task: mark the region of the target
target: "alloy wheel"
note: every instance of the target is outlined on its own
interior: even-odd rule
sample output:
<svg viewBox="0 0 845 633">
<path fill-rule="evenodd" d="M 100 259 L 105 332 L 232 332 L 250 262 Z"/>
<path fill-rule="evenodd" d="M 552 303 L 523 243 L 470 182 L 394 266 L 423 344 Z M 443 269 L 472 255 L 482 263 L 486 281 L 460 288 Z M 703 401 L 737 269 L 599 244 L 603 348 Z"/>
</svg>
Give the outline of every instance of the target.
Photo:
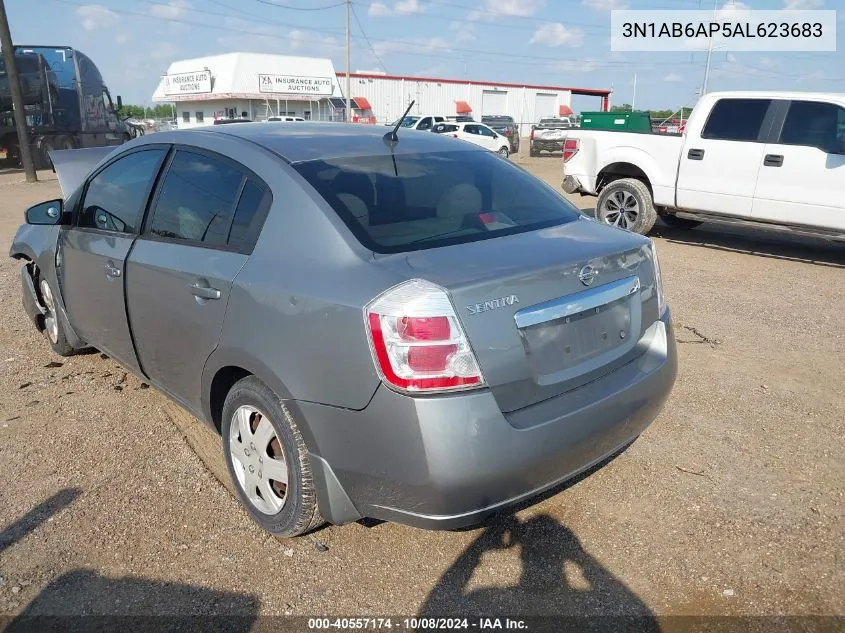
<svg viewBox="0 0 845 633">
<path fill-rule="evenodd" d="M 631 230 L 636 222 L 640 212 L 639 204 L 635 196 L 627 191 L 619 190 L 607 197 L 603 204 L 602 211 L 603 220 L 608 224 L 628 230 Z"/>
<path fill-rule="evenodd" d="M 44 325 L 51 342 L 55 344 L 58 342 L 58 323 L 55 306 L 55 301 L 50 286 L 46 280 L 41 280 L 40 285 L 41 294 L 44 304 Z"/>
</svg>

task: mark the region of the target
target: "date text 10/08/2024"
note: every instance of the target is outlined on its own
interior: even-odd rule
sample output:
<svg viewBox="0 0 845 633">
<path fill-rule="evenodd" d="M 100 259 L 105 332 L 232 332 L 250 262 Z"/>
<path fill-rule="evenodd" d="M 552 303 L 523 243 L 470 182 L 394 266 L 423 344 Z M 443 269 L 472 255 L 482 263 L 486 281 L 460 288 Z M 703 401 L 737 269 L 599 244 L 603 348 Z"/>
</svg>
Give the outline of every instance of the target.
<svg viewBox="0 0 845 633">
<path fill-rule="evenodd" d="M 395 629 L 400 631 L 437 630 L 528 630 L 528 625 L 524 620 L 505 618 L 454 618 L 411 617 L 403 618 L 308 618 L 308 630 L 354 631 L 359 630 L 391 630 Z"/>
</svg>

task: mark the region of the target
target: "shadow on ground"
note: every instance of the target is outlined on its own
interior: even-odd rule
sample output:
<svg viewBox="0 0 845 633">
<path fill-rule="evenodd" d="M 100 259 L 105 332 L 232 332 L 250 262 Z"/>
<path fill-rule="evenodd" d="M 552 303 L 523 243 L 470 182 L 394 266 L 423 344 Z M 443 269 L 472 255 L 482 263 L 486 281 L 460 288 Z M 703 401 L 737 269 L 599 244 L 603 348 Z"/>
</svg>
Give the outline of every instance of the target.
<svg viewBox="0 0 845 633">
<path fill-rule="evenodd" d="M 542 514 L 522 520 L 513 515 L 500 518 L 485 528 L 480 535 L 442 576 L 420 609 L 420 617 L 445 616 L 458 614 L 486 618 L 532 617 L 530 631 L 599 630 L 656 632 L 660 630 L 652 611 L 630 589 L 584 549 L 576 535 L 551 516 Z M 511 549 L 518 553 L 520 570 L 518 583 L 508 586 L 490 586 L 491 579 L 484 578 L 483 555 Z"/>
<path fill-rule="evenodd" d="M 67 488 L 58 492 L 31 510 L 26 514 L 0 532 L 0 553 L 13 545 L 35 530 L 39 526 L 63 509 L 69 506 L 80 496 L 82 491 L 78 488 Z"/>
<path fill-rule="evenodd" d="M 222 592 L 186 584 L 161 582 L 138 578 L 109 578 L 87 570 L 75 570 L 59 577 L 44 588 L 18 617 L 8 623 L 4 633 L 21 633 L 35 631 L 50 633 L 81 631 L 159 632 L 208 631 L 237 633 L 250 631 L 256 622 L 260 605 L 258 598 L 248 594 Z"/>
</svg>

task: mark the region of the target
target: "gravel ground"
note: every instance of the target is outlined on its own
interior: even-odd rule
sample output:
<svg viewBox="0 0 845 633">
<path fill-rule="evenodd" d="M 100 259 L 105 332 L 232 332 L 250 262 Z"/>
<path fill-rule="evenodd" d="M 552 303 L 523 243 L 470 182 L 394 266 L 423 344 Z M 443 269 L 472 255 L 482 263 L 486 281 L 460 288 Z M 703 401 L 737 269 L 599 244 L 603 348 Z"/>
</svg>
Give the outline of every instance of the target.
<svg viewBox="0 0 845 633">
<path fill-rule="evenodd" d="M 484 615 L 547 614 L 845 615 L 845 557 L 843 427 L 845 416 L 845 246 L 745 230 L 734 234 L 707 225 L 691 231 L 656 229 L 667 293 L 676 322 L 680 359 L 678 383 L 663 413 L 632 447 L 602 468 L 518 513 L 472 530 L 435 533 L 391 524 L 330 526 L 308 537 L 286 541 L 270 538 L 253 523 L 213 473 L 221 471 L 219 441 L 161 395 L 98 353 L 58 359 L 28 322 L 21 306 L 17 262 L 0 260 L 0 614 L 213 614 L 265 615 L 467 613 Z M 16 173 L 0 175 L 0 245 L 5 253 L 26 206 L 57 195 L 54 179 L 27 186 Z M 557 187 L 561 159 L 545 157 L 515 160 Z M 587 209 L 594 199 L 575 196 L 572 201 Z"/>
</svg>

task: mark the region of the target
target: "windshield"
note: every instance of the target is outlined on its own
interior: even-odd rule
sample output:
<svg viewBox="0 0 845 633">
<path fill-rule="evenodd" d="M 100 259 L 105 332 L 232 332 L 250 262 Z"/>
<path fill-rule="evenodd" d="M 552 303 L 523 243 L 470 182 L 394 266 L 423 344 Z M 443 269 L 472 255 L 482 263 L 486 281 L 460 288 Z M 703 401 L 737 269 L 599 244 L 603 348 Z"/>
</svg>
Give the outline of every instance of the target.
<svg viewBox="0 0 845 633">
<path fill-rule="evenodd" d="M 414 126 L 421 118 L 417 116 L 406 116 L 401 123 L 401 127 L 405 128 L 409 128 Z"/>
<path fill-rule="evenodd" d="M 458 151 L 403 155 L 360 156 L 302 162 L 293 166 L 326 200 L 365 247 L 380 253 L 395 253 L 456 244 L 535 230 L 574 221 L 580 213 L 556 191 L 518 167 L 489 151 Z"/>
</svg>

